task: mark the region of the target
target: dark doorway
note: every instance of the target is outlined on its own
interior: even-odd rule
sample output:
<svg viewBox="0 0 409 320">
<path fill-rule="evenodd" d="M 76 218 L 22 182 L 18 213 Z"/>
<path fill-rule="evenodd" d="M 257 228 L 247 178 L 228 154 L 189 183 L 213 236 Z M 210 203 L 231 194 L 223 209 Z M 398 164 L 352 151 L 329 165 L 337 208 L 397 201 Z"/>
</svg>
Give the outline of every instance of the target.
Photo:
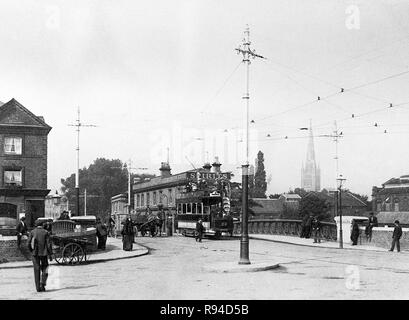
<svg viewBox="0 0 409 320">
<path fill-rule="evenodd" d="M 38 200 L 27 200 L 26 203 L 26 219 L 27 225 L 30 229 L 30 227 L 34 227 L 34 224 L 37 219 L 41 217 L 44 217 L 45 213 L 45 208 L 44 201 Z"/>
</svg>

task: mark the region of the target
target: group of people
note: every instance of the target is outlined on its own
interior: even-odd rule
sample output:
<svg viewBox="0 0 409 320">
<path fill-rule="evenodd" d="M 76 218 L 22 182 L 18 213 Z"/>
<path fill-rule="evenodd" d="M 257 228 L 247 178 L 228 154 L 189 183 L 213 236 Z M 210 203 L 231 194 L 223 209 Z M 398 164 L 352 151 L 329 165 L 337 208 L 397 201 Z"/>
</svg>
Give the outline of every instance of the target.
<svg viewBox="0 0 409 320">
<path fill-rule="evenodd" d="M 309 238 L 312 236 L 314 240 L 314 243 L 319 243 L 321 242 L 322 232 L 322 225 L 320 221 L 317 216 L 309 215 L 305 215 L 303 218 L 301 226 L 301 232 L 300 237 L 303 238 Z"/>
</svg>

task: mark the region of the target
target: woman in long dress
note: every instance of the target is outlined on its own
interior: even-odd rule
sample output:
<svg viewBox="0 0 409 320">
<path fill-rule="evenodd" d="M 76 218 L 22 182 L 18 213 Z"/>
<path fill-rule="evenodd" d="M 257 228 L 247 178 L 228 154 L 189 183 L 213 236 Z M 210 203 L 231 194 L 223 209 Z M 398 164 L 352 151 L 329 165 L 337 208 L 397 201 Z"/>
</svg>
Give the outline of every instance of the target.
<svg viewBox="0 0 409 320">
<path fill-rule="evenodd" d="M 133 238 L 134 232 L 132 222 L 130 218 L 131 217 L 128 217 L 125 222 L 124 226 L 121 233 L 122 233 L 123 249 L 125 251 L 132 251 L 133 247 Z"/>
<path fill-rule="evenodd" d="M 359 237 L 360 232 L 359 227 L 359 226 L 356 220 L 354 219 L 352 222 L 352 226 L 351 235 L 350 237 L 352 241 L 352 245 L 357 245 L 357 244 Z"/>
</svg>

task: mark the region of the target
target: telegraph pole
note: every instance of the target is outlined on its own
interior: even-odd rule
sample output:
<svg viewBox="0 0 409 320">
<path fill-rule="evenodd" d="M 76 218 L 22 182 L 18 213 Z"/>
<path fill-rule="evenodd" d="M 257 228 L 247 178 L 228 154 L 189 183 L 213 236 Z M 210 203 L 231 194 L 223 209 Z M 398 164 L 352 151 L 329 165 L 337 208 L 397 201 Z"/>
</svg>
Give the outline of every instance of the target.
<svg viewBox="0 0 409 320">
<path fill-rule="evenodd" d="M 243 98 L 245 101 L 245 120 L 244 127 L 245 141 L 244 145 L 245 157 L 245 162 L 242 166 L 242 221 L 240 247 L 240 257 L 239 264 L 250 264 L 249 255 L 248 219 L 248 180 L 249 158 L 249 102 L 250 98 L 249 89 L 249 83 L 250 59 L 260 58 L 265 59 L 264 57 L 255 53 L 255 51 L 250 48 L 250 30 L 247 25 L 245 32 L 244 31 L 245 37 L 241 45 L 235 49 L 237 53 L 243 55 L 243 61 L 246 65 L 246 92 Z"/>
<path fill-rule="evenodd" d="M 338 122 L 334 121 L 334 129 L 333 134 L 329 135 L 318 135 L 321 137 L 331 137 L 335 143 L 335 157 L 334 155 L 336 170 L 336 183 L 334 203 L 334 216 L 340 216 L 339 244 L 339 248 L 343 248 L 343 240 L 342 219 L 342 207 L 341 196 L 342 198 L 341 190 L 341 186 L 338 186 L 338 181 L 342 186 L 342 182 L 345 181 L 339 173 L 338 152 L 338 140 L 343 137 L 342 132 L 338 133 L 337 123 Z"/>
<path fill-rule="evenodd" d="M 77 167 L 75 184 L 76 194 L 76 215 L 78 216 L 80 215 L 79 206 L 80 201 L 79 200 L 80 196 L 79 189 L 79 161 L 80 141 L 80 128 L 83 127 L 96 127 L 96 125 L 85 124 L 81 123 L 80 118 L 80 109 L 78 106 L 78 116 L 76 122 L 76 124 L 69 124 L 69 126 L 73 126 L 76 127 L 77 135 L 77 149 L 76 147 L 77 155 Z"/>
</svg>

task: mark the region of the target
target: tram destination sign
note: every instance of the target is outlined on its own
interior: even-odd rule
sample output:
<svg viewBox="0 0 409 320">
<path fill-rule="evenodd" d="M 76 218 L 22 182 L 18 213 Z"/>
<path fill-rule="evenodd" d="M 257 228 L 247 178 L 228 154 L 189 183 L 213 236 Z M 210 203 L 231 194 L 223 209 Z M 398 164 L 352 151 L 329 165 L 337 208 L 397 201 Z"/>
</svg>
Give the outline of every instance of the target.
<svg viewBox="0 0 409 320">
<path fill-rule="evenodd" d="M 221 173 L 213 172 L 188 172 L 187 175 L 188 179 L 197 180 L 201 179 L 210 180 L 214 180 L 222 178 L 229 180 L 230 180 L 231 176 L 230 172 Z"/>
</svg>

